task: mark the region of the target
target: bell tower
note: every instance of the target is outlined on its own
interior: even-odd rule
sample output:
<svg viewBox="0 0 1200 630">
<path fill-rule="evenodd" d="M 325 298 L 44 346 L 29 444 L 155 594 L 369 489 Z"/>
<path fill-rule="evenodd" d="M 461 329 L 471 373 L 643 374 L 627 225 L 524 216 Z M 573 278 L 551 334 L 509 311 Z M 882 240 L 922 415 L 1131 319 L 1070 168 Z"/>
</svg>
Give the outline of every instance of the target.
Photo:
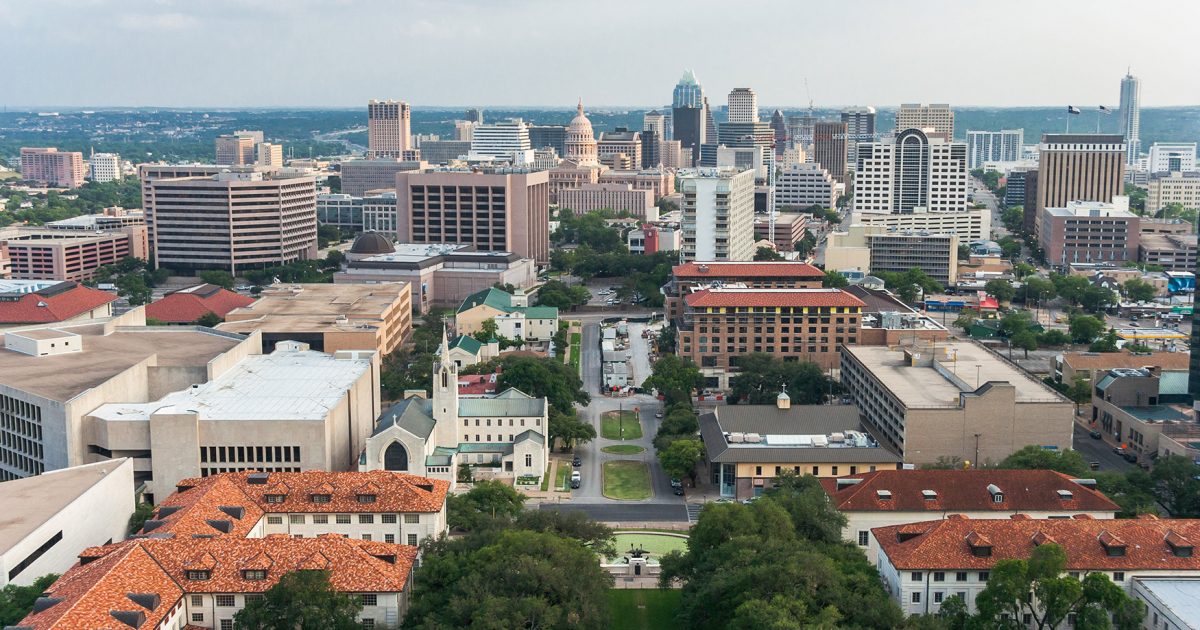
<svg viewBox="0 0 1200 630">
<path fill-rule="evenodd" d="M 449 358 L 449 347 L 446 328 L 443 327 L 443 337 L 440 345 L 438 358 L 434 366 L 434 376 L 432 403 L 432 413 L 435 425 L 432 437 L 435 446 L 455 446 L 459 443 L 457 426 L 458 412 L 458 376 L 457 365 Z"/>
</svg>

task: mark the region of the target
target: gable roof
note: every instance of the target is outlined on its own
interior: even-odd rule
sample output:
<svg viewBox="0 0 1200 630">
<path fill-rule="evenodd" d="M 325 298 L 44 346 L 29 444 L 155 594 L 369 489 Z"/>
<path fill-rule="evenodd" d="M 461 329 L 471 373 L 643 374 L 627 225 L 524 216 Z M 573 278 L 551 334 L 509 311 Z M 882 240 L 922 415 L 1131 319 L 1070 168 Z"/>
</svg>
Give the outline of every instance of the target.
<svg viewBox="0 0 1200 630">
<path fill-rule="evenodd" d="M 145 307 L 145 317 L 165 322 L 183 324 L 193 322 L 208 313 L 213 313 L 223 319 L 232 310 L 250 305 L 255 302 L 254 298 L 242 295 L 211 284 L 203 284 L 170 293 Z"/>
<path fill-rule="evenodd" d="M 459 400 L 458 417 L 492 416 L 507 417 L 541 417 L 546 411 L 546 398 L 534 398 L 514 388 L 510 388 L 491 398 L 465 398 Z"/>
<path fill-rule="evenodd" d="M 436 424 L 431 414 L 431 407 L 429 401 L 416 397 L 411 397 L 396 403 L 382 414 L 373 433 L 376 436 L 392 426 L 399 426 L 415 436 L 422 438 L 428 438 Z"/>
<path fill-rule="evenodd" d="M 512 299 L 512 295 L 493 286 L 470 295 L 464 300 L 456 312 L 461 313 L 481 305 L 485 305 L 501 311 L 507 312 L 513 308 Z"/>
<path fill-rule="evenodd" d="M 32 292 L 17 294 L 5 294 L 0 301 L 0 324 L 9 325 L 51 323 L 66 321 L 117 300 L 117 295 L 84 286 L 74 282 L 61 282 Z"/>
<path fill-rule="evenodd" d="M 449 345 L 449 349 L 460 349 L 473 355 L 478 355 L 482 347 L 482 343 L 473 337 L 466 335 L 458 335 Z"/>
<path fill-rule="evenodd" d="M 834 479 L 820 479 L 821 483 L 839 511 L 943 512 L 948 511 L 983 511 L 1000 513 L 1053 511 L 1116 512 L 1120 508 L 1100 492 L 1075 482 L 1070 476 L 1050 470 L 1007 470 L 973 469 L 969 470 L 889 470 L 858 474 Z M 995 503 L 989 485 L 1001 490 L 1003 502 Z M 882 490 L 890 493 L 890 500 L 880 500 L 877 493 Z M 1070 491 L 1070 499 L 1058 492 Z M 926 497 L 926 490 L 936 494 Z"/>
<path fill-rule="evenodd" d="M 1068 519 L 973 519 L 955 515 L 947 519 L 875 528 L 871 530 L 890 563 L 899 570 L 988 569 L 1001 559 L 1027 559 L 1038 542 L 1052 540 L 1066 550 L 1068 570 L 1177 570 L 1200 571 L 1200 554 L 1176 555 L 1168 537 L 1189 546 L 1200 540 L 1200 519 L 1158 519 L 1152 516 L 1135 519 L 1096 519 L 1079 517 Z M 990 557 L 974 556 L 967 537 L 988 540 L 992 549 Z M 1105 546 L 1107 540 L 1111 548 L 1116 540 L 1125 545 L 1124 554 L 1110 556 Z"/>
</svg>

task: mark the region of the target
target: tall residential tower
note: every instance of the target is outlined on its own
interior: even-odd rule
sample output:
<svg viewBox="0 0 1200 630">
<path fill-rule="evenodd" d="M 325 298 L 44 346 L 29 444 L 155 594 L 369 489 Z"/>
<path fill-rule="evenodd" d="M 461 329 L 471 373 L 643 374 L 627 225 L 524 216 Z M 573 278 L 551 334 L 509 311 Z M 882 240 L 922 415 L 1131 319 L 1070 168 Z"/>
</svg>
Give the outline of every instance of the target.
<svg viewBox="0 0 1200 630">
<path fill-rule="evenodd" d="M 1126 150 L 1126 164 L 1131 165 L 1136 162 L 1140 149 L 1140 80 L 1127 71 L 1127 75 L 1121 80 L 1120 103 L 1120 133 L 1125 136 Z"/>
<path fill-rule="evenodd" d="M 370 100 L 368 104 L 368 158 L 386 157 L 397 158 L 403 157 L 403 152 L 413 148 L 410 128 L 411 110 L 407 102 L 391 100 L 385 101 Z"/>
</svg>

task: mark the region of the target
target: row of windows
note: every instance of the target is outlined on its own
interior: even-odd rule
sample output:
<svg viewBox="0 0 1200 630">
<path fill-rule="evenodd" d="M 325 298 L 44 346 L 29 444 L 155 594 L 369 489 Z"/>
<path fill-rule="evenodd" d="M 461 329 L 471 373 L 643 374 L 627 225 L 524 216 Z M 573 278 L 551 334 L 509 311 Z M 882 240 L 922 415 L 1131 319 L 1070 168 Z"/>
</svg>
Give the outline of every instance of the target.
<svg viewBox="0 0 1200 630">
<path fill-rule="evenodd" d="M 380 514 L 380 522 L 386 524 L 397 524 L 399 515 L 393 513 Z M 308 515 L 302 514 L 289 514 L 289 523 L 301 525 L 306 523 Z M 404 513 L 403 518 L 405 524 L 420 524 L 420 515 L 415 513 Z M 311 514 L 312 524 L 327 524 L 329 515 L 325 514 Z M 358 514 L 358 520 L 359 524 L 374 524 L 375 514 Z M 335 514 L 335 523 L 340 524 L 350 524 L 353 516 L 349 514 Z M 282 524 L 282 515 L 277 515 L 268 516 L 267 524 Z"/>
<path fill-rule="evenodd" d="M 219 463 L 234 462 L 238 463 L 253 462 L 301 462 L 300 446 L 209 446 L 200 447 L 200 463 Z"/>
</svg>

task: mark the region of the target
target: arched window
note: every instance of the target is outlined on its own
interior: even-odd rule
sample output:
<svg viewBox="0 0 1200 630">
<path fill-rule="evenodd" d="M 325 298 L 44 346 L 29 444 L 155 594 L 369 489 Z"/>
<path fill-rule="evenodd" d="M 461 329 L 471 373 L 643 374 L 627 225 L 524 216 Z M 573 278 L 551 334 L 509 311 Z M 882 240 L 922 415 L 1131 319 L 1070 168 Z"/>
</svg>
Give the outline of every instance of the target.
<svg viewBox="0 0 1200 630">
<path fill-rule="evenodd" d="M 408 455 L 406 450 L 400 442 L 394 442 L 386 448 L 384 455 L 384 469 L 390 471 L 396 471 L 407 472 L 408 468 Z"/>
</svg>

